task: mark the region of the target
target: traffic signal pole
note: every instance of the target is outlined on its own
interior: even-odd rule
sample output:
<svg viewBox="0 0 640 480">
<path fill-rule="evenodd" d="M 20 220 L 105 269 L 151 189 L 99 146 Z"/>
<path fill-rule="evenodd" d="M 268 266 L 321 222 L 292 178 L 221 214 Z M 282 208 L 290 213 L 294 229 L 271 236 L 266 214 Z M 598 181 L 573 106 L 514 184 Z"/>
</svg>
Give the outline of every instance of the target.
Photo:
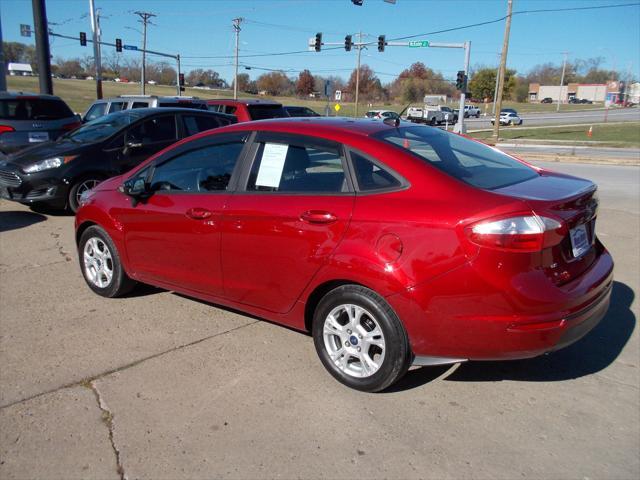
<svg viewBox="0 0 640 480">
<path fill-rule="evenodd" d="M 101 55 L 100 48 L 100 33 L 99 20 L 95 10 L 94 0 L 89 0 L 90 6 L 90 15 L 93 37 L 94 59 L 95 66 L 96 96 L 97 99 L 103 99 L 102 80 Z"/>
<path fill-rule="evenodd" d="M 48 34 L 48 24 L 47 20 L 45 0 L 32 0 L 36 45 L 38 72 L 40 93 L 45 94 L 53 94 L 51 74 L 50 54 L 50 50 Z"/>
<path fill-rule="evenodd" d="M 356 44 L 358 50 L 357 57 L 356 81 L 355 101 L 354 112 L 354 118 L 358 118 L 358 110 L 359 88 L 360 67 L 361 63 L 361 51 L 363 46 L 362 43 L 362 32 L 359 32 L 358 40 L 359 40 Z"/>
</svg>

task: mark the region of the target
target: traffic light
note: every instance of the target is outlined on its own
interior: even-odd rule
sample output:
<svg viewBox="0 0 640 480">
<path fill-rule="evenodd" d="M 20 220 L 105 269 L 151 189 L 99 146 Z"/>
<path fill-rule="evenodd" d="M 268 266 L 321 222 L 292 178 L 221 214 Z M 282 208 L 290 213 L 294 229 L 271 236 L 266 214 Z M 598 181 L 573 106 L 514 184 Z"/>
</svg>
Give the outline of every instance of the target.
<svg viewBox="0 0 640 480">
<path fill-rule="evenodd" d="M 378 38 L 378 51 L 380 52 L 384 52 L 386 41 L 385 35 L 380 35 Z"/>
<path fill-rule="evenodd" d="M 120 38 L 116 38 L 115 43 L 116 48 L 116 52 L 122 52 L 122 41 Z"/>
<path fill-rule="evenodd" d="M 315 39 L 314 48 L 316 52 L 320 52 L 321 51 L 322 41 L 322 33 L 318 33 L 315 35 Z"/>
<path fill-rule="evenodd" d="M 179 76 L 179 84 L 181 87 L 185 85 L 185 77 L 184 73 L 180 73 Z"/>
<path fill-rule="evenodd" d="M 79 37 L 81 46 L 86 46 L 87 44 L 87 40 L 86 33 L 84 32 L 80 32 Z"/>
<path fill-rule="evenodd" d="M 465 71 L 459 71 L 457 72 L 456 83 L 456 88 L 460 91 L 464 91 L 466 90 L 467 78 L 465 74 Z"/>
<path fill-rule="evenodd" d="M 351 49 L 353 45 L 352 39 L 352 35 L 346 35 L 345 38 L 345 43 L 344 45 L 345 51 L 351 51 Z"/>
</svg>

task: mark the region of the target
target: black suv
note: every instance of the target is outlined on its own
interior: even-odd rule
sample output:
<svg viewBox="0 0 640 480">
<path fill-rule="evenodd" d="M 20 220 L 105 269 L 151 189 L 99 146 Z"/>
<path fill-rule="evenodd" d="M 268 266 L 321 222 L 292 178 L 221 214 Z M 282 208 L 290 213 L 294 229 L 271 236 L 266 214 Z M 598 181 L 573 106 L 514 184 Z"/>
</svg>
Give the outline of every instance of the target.
<svg viewBox="0 0 640 480">
<path fill-rule="evenodd" d="M 88 123 L 53 142 L 48 142 L 24 150 L 0 161 L 0 197 L 6 199 L 30 205 L 44 205 L 54 208 L 68 208 L 75 213 L 81 195 L 106 178 L 124 173 L 155 153 L 183 138 L 200 132 L 237 122 L 233 116 L 205 111 L 179 108 L 147 108 L 123 111 L 107 115 Z"/>
</svg>

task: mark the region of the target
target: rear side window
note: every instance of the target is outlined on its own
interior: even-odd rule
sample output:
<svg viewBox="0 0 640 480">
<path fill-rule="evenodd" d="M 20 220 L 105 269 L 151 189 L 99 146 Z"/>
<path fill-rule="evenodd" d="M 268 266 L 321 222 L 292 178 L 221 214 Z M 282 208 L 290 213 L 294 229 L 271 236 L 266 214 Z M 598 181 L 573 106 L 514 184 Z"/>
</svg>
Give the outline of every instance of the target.
<svg viewBox="0 0 640 480">
<path fill-rule="evenodd" d="M 229 122 L 225 119 L 220 119 L 215 116 L 197 116 L 183 116 L 186 134 L 188 136 L 190 136 L 200 132 L 216 128 L 220 126 L 227 125 Z"/>
<path fill-rule="evenodd" d="M 7 120 L 55 120 L 72 117 L 74 114 L 63 101 L 54 99 L 36 98 L 17 98 L 15 99 L 6 99 L 0 100 L 0 119 Z"/>
<path fill-rule="evenodd" d="M 536 171 L 501 152 L 478 142 L 467 139 L 459 135 L 424 126 L 415 126 L 387 130 L 374 134 L 373 137 L 381 139 L 405 150 L 415 155 L 430 165 L 459 180 L 476 187 L 486 189 L 496 189 L 519 183 L 537 177 Z"/>
<path fill-rule="evenodd" d="M 131 129 L 127 135 L 128 141 L 139 142 L 144 144 L 148 144 L 173 140 L 177 139 L 176 130 L 175 116 L 171 115 L 156 117 L 145 121 Z"/>
<path fill-rule="evenodd" d="M 391 172 L 360 154 L 356 152 L 351 151 L 350 156 L 354 169 L 359 190 L 367 192 L 397 188 L 402 185 L 399 179 L 394 176 Z"/>
<path fill-rule="evenodd" d="M 328 193 L 336 193 L 348 191 L 343 165 L 343 159 L 340 147 L 302 145 L 262 142 L 259 146 L 250 174 L 247 190 L 254 191 L 301 193 L 321 192 Z"/>
<path fill-rule="evenodd" d="M 249 105 L 248 109 L 252 120 L 257 120 L 275 118 L 284 118 L 289 116 L 281 105 Z"/>
<path fill-rule="evenodd" d="M 88 122 L 94 120 L 103 116 L 106 114 L 107 103 L 97 103 L 92 106 L 87 112 L 84 119 Z"/>
<path fill-rule="evenodd" d="M 145 108 L 149 107 L 149 104 L 145 102 L 133 102 L 132 106 L 131 107 L 132 109 L 141 108 Z"/>
<path fill-rule="evenodd" d="M 184 153 L 156 167 L 151 184 L 151 189 L 157 191 L 190 192 L 194 193 L 201 192 L 225 191 L 228 187 L 236 163 L 244 145 L 243 140 L 210 146 Z"/>
<path fill-rule="evenodd" d="M 212 105 L 208 105 L 208 110 L 214 112 L 223 113 L 224 111 L 224 105 L 214 104 Z"/>
</svg>

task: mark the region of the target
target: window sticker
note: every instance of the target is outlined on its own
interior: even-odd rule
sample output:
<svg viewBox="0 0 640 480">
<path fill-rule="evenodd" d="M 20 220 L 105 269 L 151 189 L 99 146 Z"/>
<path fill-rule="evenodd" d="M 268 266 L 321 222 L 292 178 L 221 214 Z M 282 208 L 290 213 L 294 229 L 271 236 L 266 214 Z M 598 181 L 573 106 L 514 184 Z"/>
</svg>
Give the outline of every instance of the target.
<svg viewBox="0 0 640 480">
<path fill-rule="evenodd" d="M 283 144 L 265 143 L 259 170 L 256 181 L 256 186 L 271 187 L 279 187 L 289 146 Z"/>
</svg>

